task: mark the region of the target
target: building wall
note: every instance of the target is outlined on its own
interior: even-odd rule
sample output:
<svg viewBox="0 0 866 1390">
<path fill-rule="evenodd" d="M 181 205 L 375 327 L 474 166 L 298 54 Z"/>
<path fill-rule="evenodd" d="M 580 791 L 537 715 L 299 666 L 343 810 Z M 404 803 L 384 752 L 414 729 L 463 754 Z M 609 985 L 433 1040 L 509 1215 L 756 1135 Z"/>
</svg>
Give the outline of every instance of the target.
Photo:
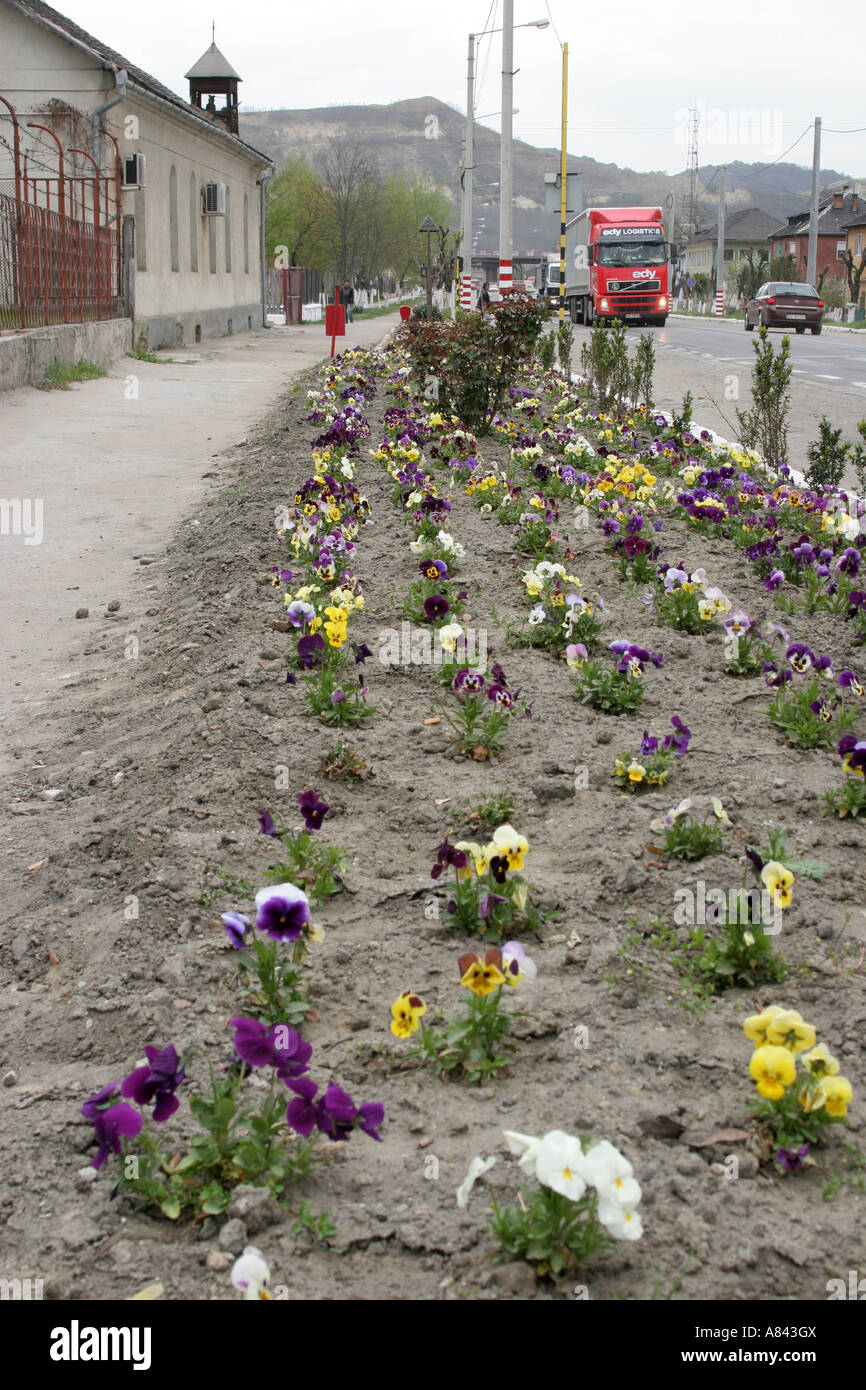
<svg viewBox="0 0 866 1390">
<path fill-rule="evenodd" d="M 122 155 L 138 151 L 146 157 L 146 188 L 121 194 L 121 212 L 136 217 L 135 332 L 148 346 L 177 345 L 262 324 L 258 178 L 264 169 L 192 119 L 166 104 L 128 89 L 126 100 L 103 115 L 104 126 L 117 140 Z M 21 127 L 22 151 L 37 144 L 50 172 L 57 172 L 52 141 L 26 127 L 34 119 L 57 130 L 64 145 L 91 149 L 92 113 L 115 92 L 113 75 L 85 53 L 8 6 L 0 4 L 0 90 L 15 107 Z M 226 184 L 229 217 L 201 215 L 201 190 L 206 181 Z M 13 170 L 11 156 L 0 141 L 0 189 L 8 192 Z M 11 146 L 11 122 L 0 106 L 0 136 Z M 112 167 L 113 146 L 103 141 L 102 170 Z"/>
<path fill-rule="evenodd" d="M 140 151 L 146 158 L 146 188 L 123 193 L 124 209 L 136 217 L 136 264 L 135 317 L 150 346 L 195 342 L 197 327 L 202 337 L 242 331 L 262 323 L 258 176 L 261 172 L 229 147 L 189 127 L 189 123 L 132 92 L 124 104 L 108 113 L 107 119 L 124 155 Z M 202 215 L 202 190 L 208 181 L 226 185 L 226 216 Z"/>
</svg>

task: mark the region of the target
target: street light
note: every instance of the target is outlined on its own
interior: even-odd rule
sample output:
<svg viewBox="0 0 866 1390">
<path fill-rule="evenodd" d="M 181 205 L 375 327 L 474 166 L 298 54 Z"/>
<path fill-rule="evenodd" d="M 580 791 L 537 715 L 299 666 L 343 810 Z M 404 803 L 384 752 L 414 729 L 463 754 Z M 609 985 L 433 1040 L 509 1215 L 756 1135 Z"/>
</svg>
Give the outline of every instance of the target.
<svg viewBox="0 0 866 1390">
<path fill-rule="evenodd" d="M 463 218 L 461 244 L 461 270 L 460 307 L 468 311 L 472 306 L 471 255 L 474 152 L 474 76 L 476 41 L 483 37 L 504 31 L 498 27 L 475 34 L 470 32 L 468 40 L 467 81 L 467 106 L 463 181 Z M 549 27 L 550 19 L 541 19 L 517 26 L 543 29 Z M 511 97 L 502 103 L 503 111 L 512 109 Z M 510 136 L 510 114 L 508 120 Z"/>
<path fill-rule="evenodd" d="M 514 33 L 513 12 L 513 0 L 504 0 L 503 10 L 501 155 L 500 241 L 499 256 L 499 290 L 511 289 L 512 281 L 513 164 L 512 110 L 513 102 L 513 37 Z M 535 21 L 517 27 L 548 28 L 550 19 Z"/>
</svg>

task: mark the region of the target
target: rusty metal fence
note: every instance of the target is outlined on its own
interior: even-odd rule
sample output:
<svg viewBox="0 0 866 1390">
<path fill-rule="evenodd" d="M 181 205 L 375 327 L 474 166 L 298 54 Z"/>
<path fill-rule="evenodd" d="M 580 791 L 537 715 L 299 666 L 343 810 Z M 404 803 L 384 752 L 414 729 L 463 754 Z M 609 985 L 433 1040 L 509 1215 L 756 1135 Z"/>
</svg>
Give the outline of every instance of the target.
<svg viewBox="0 0 866 1390">
<path fill-rule="evenodd" d="M 116 226 L 107 227 L 66 217 L 56 212 L 0 194 L 0 327 L 18 329 L 118 317 L 122 315 L 119 236 Z"/>
</svg>

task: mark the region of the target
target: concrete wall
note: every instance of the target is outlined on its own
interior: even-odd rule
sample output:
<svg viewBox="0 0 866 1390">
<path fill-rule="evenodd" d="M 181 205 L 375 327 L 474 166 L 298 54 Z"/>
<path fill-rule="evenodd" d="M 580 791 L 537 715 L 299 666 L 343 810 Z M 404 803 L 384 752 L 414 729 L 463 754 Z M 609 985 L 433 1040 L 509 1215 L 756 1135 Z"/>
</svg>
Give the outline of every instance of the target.
<svg viewBox="0 0 866 1390">
<path fill-rule="evenodd" d="M 155 97 L 127 88 L 127 98 L 103 116 L 103 125 L 116 138 L 121 156 L 140 151 L 146 158 L 146 188 L 121 194 L 121 213 L 136 217 L 135 332 L 150 346 L 191 344 L 200 338 L 247 330 L 250 317 L 255 327 L 262 324 L 258 178 L 266 168 L 216 127 Z M 56 172 L 56 154 L 49 138 L 27 128 L 27 121 L 37 120 L 56 129 L 65 147 L 91 148 L 92 112 L 115 93 L 114 76 L 97 60 L 0 2 L 0 90 L 18 111 L 23 151 L 31 149 L 31 173 L 38 162 L 48 166 L 40 172 Z M 200 193 L 206 182 L 224 183 L 228 194 L 228 216 L 203 216 Z M 0 189 L 11 192 L 11 120 L 0 108 Z M 113 145 L 104 139 L 101 167 L 113 168 Z M 66 172 L 89 169 L 85 161 L 68 156 Z"/>
<path fill-rule="evenodd" d="M 83 358 L 107 369 L 119 358 L 132 349 L 132 324 L 129 318 L 27 330 L 18 334 L 0 336 L 0 392 L 26 385 L 40 385 L 54 360 L 71 367 Z"/>
</svg>

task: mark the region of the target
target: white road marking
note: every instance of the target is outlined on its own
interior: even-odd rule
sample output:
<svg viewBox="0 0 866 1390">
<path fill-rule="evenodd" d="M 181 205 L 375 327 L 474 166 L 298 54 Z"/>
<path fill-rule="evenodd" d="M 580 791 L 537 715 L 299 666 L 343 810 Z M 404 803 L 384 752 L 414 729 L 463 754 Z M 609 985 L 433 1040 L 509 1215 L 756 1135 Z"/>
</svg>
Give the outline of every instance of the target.
<svg viewBox="0 0 866 1390">
<path fill-rule="evenodd" d="M 820 379 L 829 380 L 841 380 L 840 376 L 829 374 L 816 374 Z"/>
</svg>

